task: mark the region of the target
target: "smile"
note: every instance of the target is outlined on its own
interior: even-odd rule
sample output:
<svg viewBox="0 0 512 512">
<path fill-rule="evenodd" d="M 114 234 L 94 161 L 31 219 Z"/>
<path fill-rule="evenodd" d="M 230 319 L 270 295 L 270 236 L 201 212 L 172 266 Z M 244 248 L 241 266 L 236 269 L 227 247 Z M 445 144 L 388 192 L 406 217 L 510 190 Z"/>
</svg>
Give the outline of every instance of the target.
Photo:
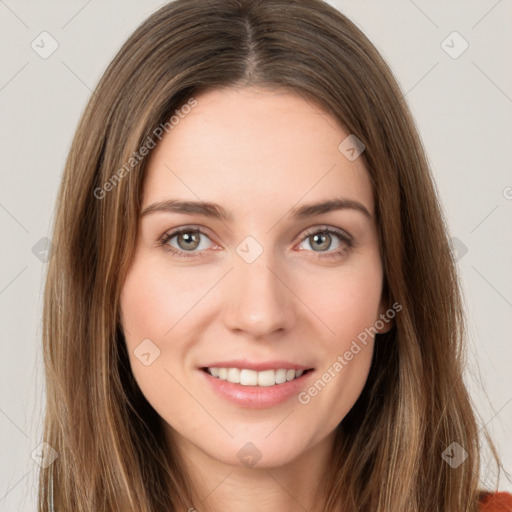
<svg viewBox="0 0 512 512">
<path fill-rule="evenodd" d="M 202 369 L 213 377 L 235 384 L 239 384 L 245 386 L 254 386 L 267 387 L 286 383 L 302 376 L 305 371 L 301 369 L 271 369 L 260 371 L 251 370 L 251 369 L 231 367 L 232 368 L 220 367 L 213 367 Z"/>
</svg>

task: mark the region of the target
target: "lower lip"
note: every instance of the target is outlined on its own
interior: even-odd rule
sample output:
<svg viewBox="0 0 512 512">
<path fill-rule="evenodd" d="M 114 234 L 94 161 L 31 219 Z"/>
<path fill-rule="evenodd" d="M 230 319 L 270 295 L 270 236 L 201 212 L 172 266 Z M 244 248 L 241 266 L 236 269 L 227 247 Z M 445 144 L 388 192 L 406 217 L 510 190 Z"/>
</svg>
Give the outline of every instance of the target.
<svg viewBox="0 0 512 512">
<path fill-rule="evenodd" d="M 204 370 L 199 370 L 213 390 L 224 398 L 238 406 L 242 407 L 258 409 L 269 408 L 280 404 L 299 394 L 299 393 L 305 386 L 306 381 L 314 371 L 310 370 L 294 380 L 271 386 L 246 386 L 229 382 L 212 376 Z"/>
</svg>

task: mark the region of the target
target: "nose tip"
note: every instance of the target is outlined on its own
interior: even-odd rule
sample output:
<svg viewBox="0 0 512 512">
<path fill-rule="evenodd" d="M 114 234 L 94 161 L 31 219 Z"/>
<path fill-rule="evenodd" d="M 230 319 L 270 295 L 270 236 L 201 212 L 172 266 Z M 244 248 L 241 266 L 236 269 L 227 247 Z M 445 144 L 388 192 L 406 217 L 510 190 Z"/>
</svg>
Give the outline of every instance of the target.
<svg viewBox="0 0 512 512">
<path fill-rule="evenodd" d="M 240 260 L 231 273 L 229 281 L 226 285 L 225 296 L 224 323 L 230 330 L 243 331 L 255 338 L 262 338 L 275 332 L 290 329 L 295 319 L 295 309 L 293 303 L 293 295 L 285 285 L 282 279 L 263 257 L 250 264 Z"/>
</svg>

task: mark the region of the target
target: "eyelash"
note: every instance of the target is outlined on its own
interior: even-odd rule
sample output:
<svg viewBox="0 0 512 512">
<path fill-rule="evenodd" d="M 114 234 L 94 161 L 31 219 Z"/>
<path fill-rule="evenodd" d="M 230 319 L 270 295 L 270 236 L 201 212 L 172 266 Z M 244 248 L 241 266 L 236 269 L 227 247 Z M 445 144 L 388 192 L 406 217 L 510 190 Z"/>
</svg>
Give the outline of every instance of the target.
<svg viewBox="0 0 512 512">
<path fill-rule="evenodd" d="M 317 252 L 316 258 L 333 258 L 340 257 L 354 246 L 353 239 L 342 231 L 331 227 L 324 228 L 314 228 L 304 234 L 301 243 L 313 235 L 326 233 L 337 236 L 344 245 L 333 251 L 325 252 Z M 199 228 L 189 226 L 170 231 L 163 235 L 158 242 L 158 246 L 162 247 L 166 250 L 181 258 L 205 257 L 205 250 L 195 252 L 183 251 L 168 245 L 169 241 L 176 236 L 183 233 L 194 232 L 205 236 L 209 238 L 207 234 Z"/>
</svg>

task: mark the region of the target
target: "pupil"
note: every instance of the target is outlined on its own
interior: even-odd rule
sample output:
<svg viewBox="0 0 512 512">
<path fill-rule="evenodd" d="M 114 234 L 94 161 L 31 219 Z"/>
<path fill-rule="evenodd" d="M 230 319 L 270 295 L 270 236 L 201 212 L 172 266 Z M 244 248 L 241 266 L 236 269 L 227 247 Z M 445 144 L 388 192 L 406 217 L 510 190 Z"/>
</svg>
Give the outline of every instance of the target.
<svg viewBox="0 0 512 512">
<path fill-rule="evenodd" d="M 330 236 L 325 234 L 315 234 L 313 237 L 315 242 L 321 241 L 320 242 L 320 246 L 318 246 L 318 248 L 323 249 L 328 249 L 328 248 L 330 244 Z M 322 240 L 323 238 L 324 242 L 322 244 Z"/>
<path fill-rule="evenodd" d="M 199 240 L 198 233 L 196 232 L 188 232 L 186 233 L 182 233 L 178 239 L 179 240 L 184 240 L 186 244 L 190 244 L 184 246 L 188 249 L 192 248 L 196 248 L 198 246 Z"/>
</svg>

